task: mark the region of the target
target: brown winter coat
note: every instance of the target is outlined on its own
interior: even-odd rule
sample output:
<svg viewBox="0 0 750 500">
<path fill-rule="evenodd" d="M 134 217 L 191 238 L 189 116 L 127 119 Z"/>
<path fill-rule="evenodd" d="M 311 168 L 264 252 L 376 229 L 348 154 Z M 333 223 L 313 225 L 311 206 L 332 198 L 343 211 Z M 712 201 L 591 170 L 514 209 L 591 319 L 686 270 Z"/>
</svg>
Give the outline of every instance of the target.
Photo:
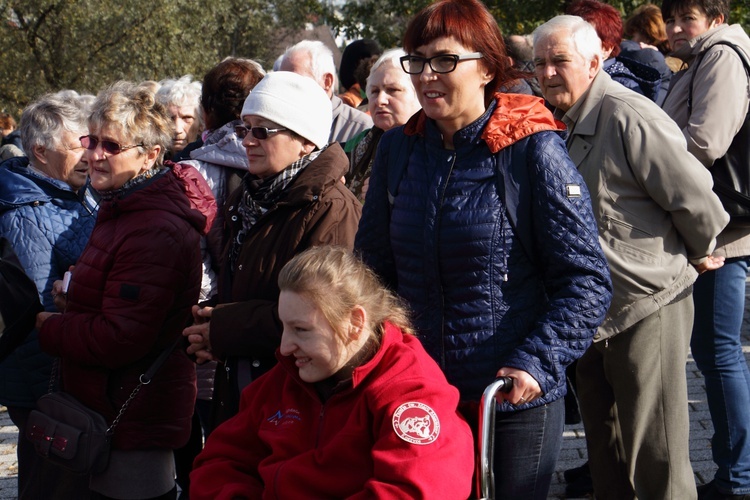
<svg viewBox="0 0 750 500">
<path fill-rule="evenodd" d="M 210 323 L 210 338 L 213 355 L 225 362 L 218 365 L 214 398 L 216 424 L 237 413 L 239 392 L 249 382 L 267 371 L 276 363 L 275 350 L 279 346 L 282 329 L 277 310 L 279 291 L 277 281 L 280 270 L 293 256 L 310 247 L 321 245 L 339 245 L 352 248 L 361 213 L 361 205 L 340 180 L 348 170 L 349 161 L 339 144 L 333 143 L 302 171 L 290 185 L 280 201 L 259 219 L 246 236 L 244 243 L 233 269 L 228 269 L 228 250 L 242 224 L 237 205 L 244 188 L 240 186 L 225 202 L 227 229 L 230 243 L 225 250 L 219 281 L 219 305 L 213 312 Z"/>
</svg>

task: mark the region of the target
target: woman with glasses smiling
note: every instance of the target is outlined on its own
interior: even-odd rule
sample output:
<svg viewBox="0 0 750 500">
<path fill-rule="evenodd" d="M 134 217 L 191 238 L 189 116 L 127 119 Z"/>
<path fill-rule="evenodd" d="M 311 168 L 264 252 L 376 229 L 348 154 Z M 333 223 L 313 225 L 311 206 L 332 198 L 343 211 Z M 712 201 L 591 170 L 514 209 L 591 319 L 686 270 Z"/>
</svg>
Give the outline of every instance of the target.
<svg viewBox="0 0 750 500">
<path fill-rule="evenodd" d="M 36 318 L 41 348 L 59 359 L 61 389 L 102 415 L 111 424 L 139 384 L 140 377 L 163 351 L 171 349 L 166 361 L 130 403 L 114 431 L 108 469 L 89 478 L 90 498 L 176 499 L 173 451 L 188 440 L 195 399 L 195 366 L 184 350 L 174 347 L 199 295 L 201 279 L 200 239 L 215 217 L 215 202 L 207 183 L 193 167 L 162 163 L 163 154 L 172 143 L 172 132 L 166 108 L 155 101 L 154 93 L 128 82 L 119 82 L 97 95 L 88 123 L 89 134 L 80 137 L 92 185 L 101 195 L 98 217 L 89 240 L 74 269 L 67 291 L 59 280 L 52 285 L 61 313 L 41 312 Z"/>
<path fill-rule="evenodd" d="M 279 293 L 277 277 L 284 264 L 307 247 L 329 244 L 352 247 L 361 212 L 361 205 L 341 181 L 348 168 L 348 159 L 338 143 L 328 143 L 332 115 L 330 99 L 313 79 L 290 72 L 281 71 L 267 75 L 253 88 L 242 109 L 242 124 L 235 127 L 236 136 L 242 137 L 248 160 L 248 172 L 241 185 L 226 201 L 227 241 L 218 280 L 218 295 L 213 302 L 217 307 L 194 307 L 195 324 L 184 330 L 191 344 L 187 352 L 196 354 L 199 362 L 214 360 L 220 361 L 215 380 L 212 422 L 215 426 L 237 413 L 240 393 L 244 387 L 276 364 L 275 351 L 279 345 L 282 330 L 277 309 Z"/>
<path fill-rule="evenodd" d="M 355 245 L 365 260 L 411 307 L 418 336 L 466 402 L 478 401 L 485 387 L 498 375 L 514 378 L 513 390 L 498 396 L 494 467 L 498 498 L 546 499 L 562 439 L 566 366 L 584 353 L 606 312 L 611 296 L 611 285 L 586 186 L 569 157 L 561 133 L 562 129 L 538 97 L 497 93 L 497 89 L 523 76 L 511 68 L 497 24 L 485 6 L 477 0 L 441 0 L 426 7 L 411 20 L 404 37 L 403 70 L 410 74 L 422 108 L 407 124 L 384 133 L 378 148 Z"/>
</svg>

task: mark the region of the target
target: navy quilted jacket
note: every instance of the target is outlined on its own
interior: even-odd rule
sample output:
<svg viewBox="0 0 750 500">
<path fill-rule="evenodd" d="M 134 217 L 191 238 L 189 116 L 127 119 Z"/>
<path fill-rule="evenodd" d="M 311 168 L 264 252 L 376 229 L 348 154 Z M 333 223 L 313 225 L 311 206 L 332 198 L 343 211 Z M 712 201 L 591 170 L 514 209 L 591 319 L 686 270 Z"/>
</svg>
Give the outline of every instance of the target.
<svg viewBox="0 0 750 500">
<path fill-rule="evenodd" d="M 8 159 L 0 167 L 0 234 L 11 242 L 25 271 L 35 282 L 40 293 L 41 301 L 46 311 L 56 311 L 51 294 L 53 281 L 61 279 L 70 266 L 74 265 L 85 246 L 97 218 L 92 207 L 84 204 L 77 194 L 65 182 L 45 177 L 28 169 L 28 160 L 25 156 Z M 36 399 L 48 391 L 52 358 L 40 350 L 37 333 L 33 331 L 22 345 L 0 364 L 0 403 L 11 406 L 35 407 Z"/>
<path fill-rule="evenodd" d="M 449 381 L 458 387 L 464 400 L 477 400 L 502 366 L 526 370 L 540 385 L 544 395 L 529 405 L 536 406 L 556 400 L 565 394 L 565 367 L 583 354 L 605 314 L 612 296 L 609 272 L 599 243 L 588 191 L 569 158 L 556 124 L 540 99 L 531 96 L 499 95 L 484 115 L 454 136 L 455 151 L 445 149 L 435 123 L 419 113 L 405 126 L 386 133 L 380 143 L 355 244 L 368 264 L 408 302 L 422 343 L 444 370 Z M 509 220 L 496 172 L 508 168 L 514 148 L 524 148 L 530 181 L 521 186 L 518 231 L 531 232 L 532 249 L 522 243 Z M 388 152 L 396 134 L 420 134 L 408 151 L 408 162 L 392 205 L 388 201 L 386 173 Z M 515 409 L 505 402 L 502 410 Z"/>
</svg>

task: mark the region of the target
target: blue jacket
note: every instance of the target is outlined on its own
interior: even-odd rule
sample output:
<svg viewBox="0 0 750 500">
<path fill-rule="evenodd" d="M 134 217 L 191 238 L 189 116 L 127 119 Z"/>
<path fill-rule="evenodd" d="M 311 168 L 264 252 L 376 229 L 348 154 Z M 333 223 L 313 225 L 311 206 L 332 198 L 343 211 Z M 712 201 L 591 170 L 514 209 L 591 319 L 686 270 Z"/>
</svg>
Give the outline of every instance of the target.
<svg viewBox="0 0 750 500">
<path fill-rule="evenodd" d="M 464 400 L 477 400 L 502 366 L 525 370 L 537 380 L 544 394 L 528 406 L 540 406 L 565 395 L 565 367 L 583 354 L 605 314 L 611 299 L 611 285 L 607 265 L 600 246 L 587 189 L 568 156 L 557 124 L 538 97 L 499 93 L 485 114 L 453 137 L 455 150 L 445 150 L 437 126 L 420 112 L 404 126 L 386 133 L 380 142 L 355 244 L 366 262 L 408 302 L 421 342 L 444 370 L 449 381 L 458 387 Z M 419 135 L 410 145 L 406 167 L 391 205 L 387 192 L 387 156 L 392 145 L 403 133 Z M 505 190 L 500 188 L 499 171 L 510 171 L 511 158 L 525 158 L 528 174 L 510 208 L 504 205 Z M 503 411 L 516 409 L 504 402 Z M 516 231 L 528 234 L 523 239 L 516 236 Z"/>
<path fill-rule="evenodd" d="M 86 244 L 97 217 L 90 199 L 83 200 L 65 182 L 45 177 L 28 169 L 28 157 L 15 157 L 0 164 L 0 234 L 11 242 L 18 257 L 27 274 L 35 281 L 40 294 L 40 299 L 46 311 L 56 311 L 51 294 L 52 286 L 55 280 L 60 280 L 71 265 L 75 264 Z M 52 358 L 40 350 L 36 329 L 27 338 L 25 342 L 0 364 L 0 403 L 9 406 L 35 407 L 36 399 L 48 391 L 52 362 Z"/>
</svg>

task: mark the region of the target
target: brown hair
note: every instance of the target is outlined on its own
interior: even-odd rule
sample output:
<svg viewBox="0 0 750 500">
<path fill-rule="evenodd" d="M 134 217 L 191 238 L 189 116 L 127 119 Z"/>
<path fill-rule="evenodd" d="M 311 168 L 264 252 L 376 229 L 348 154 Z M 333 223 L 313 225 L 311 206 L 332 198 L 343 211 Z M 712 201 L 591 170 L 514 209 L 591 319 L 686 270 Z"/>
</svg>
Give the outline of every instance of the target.
<svg viewBox="0 0 750 500">
<path fill-rule="evenodd" d="M 4 113 L 0 113 L 0 129 L 16 129 L 17 124 L 14 118 L 10 114 Z"/>
<path fill-rule="evenodd" d="M 652 4 L 644 4 L 635 9 L 625 22 L 624 27 L 624 33 L 626 37 L 631 38 L 636 34 L 640 34 L 644 39 L 645 43 L 655 46 L 663 52 L 667 51 L 667 37 L 660 7 Z"/>
<path fill-rule="evenodd" d="M 265 76 L 265 72 L 258 62 L 248 59 L 228 57 L 209 70 L 204 77 L 201 93 L 200 101 L 206 116 L 205 127 L 209 130 L 214 130 L 225 124 L 240 118 L 244 102 L 251 90 Z"/>
</svg>

